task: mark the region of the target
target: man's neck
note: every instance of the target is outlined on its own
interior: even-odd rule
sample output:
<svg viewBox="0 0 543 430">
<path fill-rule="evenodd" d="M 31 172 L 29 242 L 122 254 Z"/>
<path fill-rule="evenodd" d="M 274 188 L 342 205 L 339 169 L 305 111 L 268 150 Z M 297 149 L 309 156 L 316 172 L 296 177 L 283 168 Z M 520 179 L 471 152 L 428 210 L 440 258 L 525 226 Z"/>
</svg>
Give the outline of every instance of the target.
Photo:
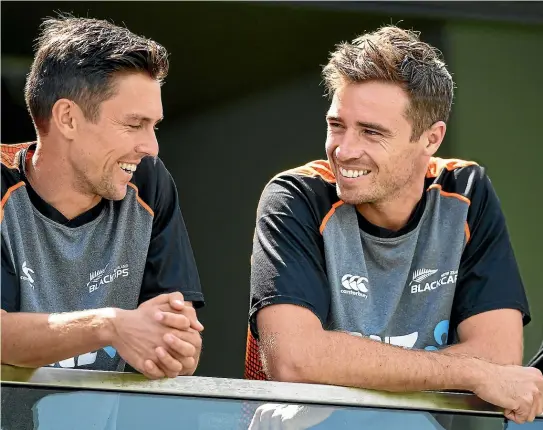
<svg viewBox="0 0 543 430">
<path fill-rule="evenodd" d="M 31 158 L 26 160 L 25 168 L 27 178 L 34 191 L 46 202 L 57 210 L 68 219 L 73 219 L 89 210 L 98 204 L 101 200 L 101 196 L 83 193 L 76 188 L 74 174 L 61 151 L 45 151 L 39 141 L 37 147 Z"/>
<path fill-rule="evenodd" d="M 374 225 L 394 231 L 398 231 L 406 225 L 410 220 L 415 209 L 423 196 L 424 188 L 424 179 L 408 189 L 404 189 L 394 197 L 384 202 L 368 203 L 360 204 L 356 206 L 359 213 L 363 215 L 365 219 Z"/>
</svg>

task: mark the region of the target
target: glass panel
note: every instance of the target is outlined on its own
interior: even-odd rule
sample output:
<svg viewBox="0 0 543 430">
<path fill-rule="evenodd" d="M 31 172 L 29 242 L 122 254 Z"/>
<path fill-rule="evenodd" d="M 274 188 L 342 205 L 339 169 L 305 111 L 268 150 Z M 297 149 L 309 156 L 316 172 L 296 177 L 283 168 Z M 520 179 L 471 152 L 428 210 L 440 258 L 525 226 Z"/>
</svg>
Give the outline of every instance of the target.
<svg viewBox="0 0 543 430">
<path fill-rule="evenodd" d="M 505 425 L 504 430 L 543 430 L 543 416 L 541 419 L 537 419 L 537 420 L 531 423 L 518 424 L 510 422 Z"/>
<path fill-rule="evenodd" d="M 296 430 L 312 429 L 317 430 L 355 429 L 374 430 L 402 429 L 407 430 L 464 430 L 468 429 L 487 430 L 501 430 L 505 427 L 501 417 L 482 417 L 400 410 L 289 404 L 175 396 L 94 391 L 73 391 L 4 386 L 2 390 L 2 430 L 133 430 L 137 429 L 166 430 L 180 429 L 201 430 Z M 524 426 L 518 430 L 542 430 L 543 420 L 532 427 Z M 518 429 L 510 424 L 508 430 Z"/>
</svg>

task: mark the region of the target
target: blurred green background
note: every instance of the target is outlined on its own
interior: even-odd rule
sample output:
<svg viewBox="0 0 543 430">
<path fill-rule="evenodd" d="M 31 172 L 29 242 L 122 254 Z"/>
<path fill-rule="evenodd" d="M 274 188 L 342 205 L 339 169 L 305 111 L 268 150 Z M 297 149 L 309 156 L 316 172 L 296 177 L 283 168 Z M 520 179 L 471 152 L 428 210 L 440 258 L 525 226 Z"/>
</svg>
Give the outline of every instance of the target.
<svg viewBox="0 0 543 430">
<path fill-rule="evenodd" d="M 456 157 L 472 159 L 486 166 L 491 179 L 500 199 L 527 291 L 532 313 L 532 323 L 525 328 L 525 361 L 532 357 L 543 340 L 543 292 L 542 275 L 539 271 L 543 262 L 542 195 L 543 180 L 538 169 L 543 150 L 541 128 L 543 120 L 543 26 L 536 26 L 490 23 L 450 22 L 445 25 L 448 50 L 448 57 L 458 88 L 453 120 L 451 124 L 452 136 L 448 148 Z"/>
<path fill-rule="evenodd" d="M 243 373 L 249 289 L 249 265 L 256 206 L 263 187 L 275 173 L 324 156 L 325 116 L 327 106 L 319 71 L 335 44 L 390 22 L 422 32 L 422 38 L 441 49 L 458 86 L 449 129 L 439 156 L 472 159 L 486 166 L 501 200 L 530 301 L 533 321 L 525 330 L 525 361 L 533 355 L 543 339 L 543 289 L 538 265 L 543 264 L 540 196 L 543 184 L 537 168 L 543 153 L 540 128 L 543 121 L 543 18 L 542 3 L 470 2 L 449 3 L 415 2 L 318 3 L 142 2 L 2 2 L 2 122 L 1 139 L 4 144 L 35 139 L 23 98 L 24 79 L 32 59 L 32 45 L 41 19 L 59 10 L 96 18 L 106 18 L 162 43 L 171 53 L 171 70 L 163 91 L 165 119 L 158 132 L 161 155 L 176 181 L 208 304 L 200 316 L 206 328 L 199 375 L 240 378 Z"/>
</svg>

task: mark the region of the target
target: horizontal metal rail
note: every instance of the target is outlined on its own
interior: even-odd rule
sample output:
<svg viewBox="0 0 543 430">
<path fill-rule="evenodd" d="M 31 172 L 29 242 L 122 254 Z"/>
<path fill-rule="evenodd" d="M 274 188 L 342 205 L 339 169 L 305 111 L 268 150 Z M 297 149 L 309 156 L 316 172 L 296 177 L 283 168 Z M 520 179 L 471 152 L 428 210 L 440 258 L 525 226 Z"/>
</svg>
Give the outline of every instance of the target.
<svg viewBox="0 0 543 430">
<path fill-rule="evenodd" d="M 49 368 L 30 369 L 1 365 L 1 381 L 3 386 L 17 386 L 21 388 L 40 388 L 77 390 L 92 390 L 161 395 L 169 395 L 189 397 L 202 397 L 214 399 L 228 399 L 335 406 L 360 407 L 426 411 L 475 415 L 501 416 L 503 411 L 470 393 L 446 392 L 436 392 L 394 393 L 372 390 L 323 385 L 202 377 L 179 377 L 174 379 L 148 380 L 143 375 L 127 373 Z"/>
</svg>

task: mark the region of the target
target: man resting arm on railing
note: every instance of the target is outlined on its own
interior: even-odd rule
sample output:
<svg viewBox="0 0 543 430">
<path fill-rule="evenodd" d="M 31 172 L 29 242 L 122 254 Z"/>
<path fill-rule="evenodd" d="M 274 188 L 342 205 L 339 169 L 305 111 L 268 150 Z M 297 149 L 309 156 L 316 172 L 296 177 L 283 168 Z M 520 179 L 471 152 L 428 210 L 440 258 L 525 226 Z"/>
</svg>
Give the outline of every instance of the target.
<svg viewBox="0 0 543 430">
<path fill-rule="evenodd" d="M 322 73 L 332 100 L 327 116 L 328 131 L 326 145 L 328 161 L 319 161 L 279 174 L 267 185 L 259 203 L 252 259 L 250 325 L 246 370 L 247 378 L 340 385 L 392 391 L 440 390 L 471 390 L 486 401 L 504 408 L 505 416 L 517 422 L 531 421 L 543 411 L 543 379 L 540 370 L 521 367 L 523 345 L 522 326 L 530 321 L 528 304 L 498 199 L 484 169 L 473 162 L 433 158 L 443 139 L 453 96 L 453 80 L 434 49 L 418 39 L 418 35 L 391 26 L 339 46 Z"/>
</svg>

